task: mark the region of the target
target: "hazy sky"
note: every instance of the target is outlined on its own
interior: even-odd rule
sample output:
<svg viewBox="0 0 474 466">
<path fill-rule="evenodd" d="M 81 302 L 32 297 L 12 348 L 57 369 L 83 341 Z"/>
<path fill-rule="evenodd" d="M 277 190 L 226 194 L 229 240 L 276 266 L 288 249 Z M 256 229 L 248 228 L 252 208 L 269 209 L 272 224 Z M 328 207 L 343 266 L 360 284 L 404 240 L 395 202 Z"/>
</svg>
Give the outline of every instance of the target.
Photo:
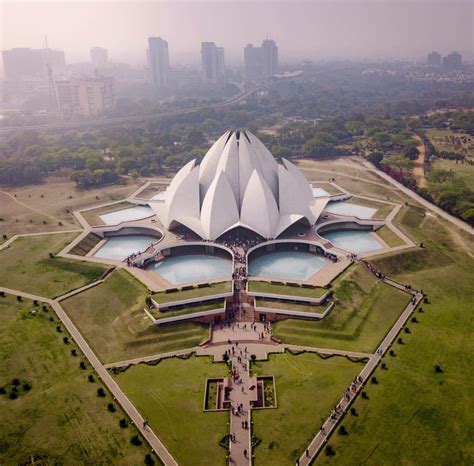
<svg viewBox="0 0 474 466">
<path fill-rule="evenodd" d="M 281 61 L 297 59 L 386 58 L 420 58 L 433 49 L 445 53 L 457 49 L 465 55 L 473 56 L 474 1 L 470 0 L 370 0 L 256 1 L 231 1 L 205 2 L 201 1 L 133 2 L 102 1 L 90 2 L 80 1 L 28 2 L 1 0 L 1 48 L 24 47 L 42 47 L 47 33 L 50 48 L 65 49 L 68 63 L 89 60 L 90 46 L 108 47 L 111 60 L 145 64 L 148 35 L 159 35 L 168 41 L 171 65 L 200 62 L 200 41 L 213 41 L 225 47 L 227 63 L 243 63 L 243 47 L 250 42 L 258 44 L 267 36 L 276 40 L 280 50 Z"/>
</svg>

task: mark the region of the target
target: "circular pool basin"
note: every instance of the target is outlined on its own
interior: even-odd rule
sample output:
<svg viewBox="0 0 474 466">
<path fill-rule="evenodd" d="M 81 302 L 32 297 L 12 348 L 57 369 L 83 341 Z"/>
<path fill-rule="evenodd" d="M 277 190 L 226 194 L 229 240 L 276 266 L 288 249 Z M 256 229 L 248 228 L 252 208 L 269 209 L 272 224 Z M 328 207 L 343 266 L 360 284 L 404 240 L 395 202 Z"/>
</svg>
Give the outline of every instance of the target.
<svg viewBox="0 0 474 466">
<path fill-rule="evenodd" d="M 112 260 L 122 260 L 134 253 L 137 253 L 143 251 L 151 244 L 159 240 L 155 237 L 144 235 L 129 235 L 125 236 L 120 236 L 110 237 L 106 239 L 106 243 L 101 247 L 98 250 L 94 255 L 95 257 Z"/>
<path fill-rule="evenodd" d="M 202 282 L 219 279 L 230 279 L 232 274 L 232 264 L 231 260 L 216 256 L 200 254 L 190 254 L 192 255 L 172 256 L 150 266 L 150 268 L 169 282 L 175 285 Z"/>
<path fill-rule="evenodd" d="M 333 201 L 328 203 L 324 210 L 338 215 L 351 216 L 355 216 L 359 218 L 365 219 L 372 218 L 378 209 L 369 207 L 351 203 L 343 201 Z"/>
<path fill-rule="evenodd" d="M 250 260 L 249 265 L 249 275 L 272 278 L 284 280 L 294 280 L 305 281 L 329 263 L 328 259 L 312 253 L 301 251 L 280 251 L 269 253 Z"/>
</svg>

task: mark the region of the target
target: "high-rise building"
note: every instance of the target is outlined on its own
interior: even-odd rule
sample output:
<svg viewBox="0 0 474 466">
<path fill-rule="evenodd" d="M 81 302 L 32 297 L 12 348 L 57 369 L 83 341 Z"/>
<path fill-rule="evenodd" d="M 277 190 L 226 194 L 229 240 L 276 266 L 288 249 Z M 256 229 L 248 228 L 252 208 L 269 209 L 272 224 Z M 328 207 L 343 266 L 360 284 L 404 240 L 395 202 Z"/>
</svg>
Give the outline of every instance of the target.
<svg viewBox="0 0 474 466">
<path fill-rule="evenodd" d="M 114 78 L 96 76 L 77 79 L 63 80 L 55 82 L 57 101 L 60 110 L 65 118 L 75 115 L 94 117 L 99 116 L 112 109 L 115 103 L 115 83 Z"/>
<path fill-rule="evenodd" d="M 444 57 L 442 63 L 443 63 L 443 67 L 447 70 L 451 70 L 456 69 L 461 67 L 462 63 L 462 55 L 455 51 Z"/>
<path fill-rule="evenodd" d="M 255 47 L 251 44 L 247 44 L 244 50 L 244 56 L 246 75 L 247 79 L 254 80 L 256 79 L 267 78 L 277 73 L 278 67 L 278 48 L 276 45 L 275 41 L 267 39 L 263 41 L 261 47 Z"/>
<path fill-rule="evenodd" d="M 60 71 L 64 69 L 66 64 L 64 51 L 50 49 L 48 48 L 40 49 L 20 48 L 16 48 L 11 50 L 6 50 L 2 52 L 4 69 L 6 78 L 10 80 L 15 80 L 28 77 L 32 77 L 37 75 L 47 76 L 49 66 L 52 71 Z"/>
<path fill-rule="evenodd" d="M 247 44 L 244 50 L 244 54 L 245 72 L 247 79 L 253 80 L 258 79 L 262 76 L 263 72 L 262 51 L 262 47 L 254 47 L 253 44 Z"/>
<path fill-rule="evenodd" d="M 201 46 L 202 64 L 202 77 L 205 82 L 212 83 L 216 83 L 223 80 L 225 73 L 225 55 L 223 47 L 218 47 L 212 42 L 202 42 Z"/>
<path fill-rule="evenodd" d="M 90 50 L 91 61 L 93 65 L 97 68 L 103 68 L 107 65 L 108 59 L 108 53 L 107 49 L 99 47 L 92 47 Z"/>
<path fill-rule="evenodd" d="M 153 83 L 156 90 L 168 87 L 169 83 L 169 61 L 168 42 L 159 37 L 149 37 L 148 42 L 149 46 L 148 51 L 148 55 L 152 78 Z"/>
<path fill-rule="evenodd" d="M 267 39 L 263 41 L 262 46 L 262 53 L 263 71 L 265 78 L 273 75 L 277 72 L 278 66 L 278 48 L 274 40 Z"/>
<path fill-rule="evenodd" d="M 429 54 L 428 55 L 427 60 L 427 64 L 431 66 L 440 66 L 441 64 L 441 56 L 438 52 L 434 51 Z"/>
</svg>

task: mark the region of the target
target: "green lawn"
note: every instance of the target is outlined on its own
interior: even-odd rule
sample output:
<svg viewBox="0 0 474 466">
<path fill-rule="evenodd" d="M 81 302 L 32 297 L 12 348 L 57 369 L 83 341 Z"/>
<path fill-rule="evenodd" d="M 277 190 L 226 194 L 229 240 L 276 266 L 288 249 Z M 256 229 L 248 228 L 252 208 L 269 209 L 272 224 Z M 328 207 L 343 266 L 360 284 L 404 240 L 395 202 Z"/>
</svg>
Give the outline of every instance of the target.
<svg viewBox="0 0 474 466">
<path fill-rule="evenodd" d="M 432 164 L 432 169 L 440 169 L 454 172 L 458 176 L 466 182 L 467 186 L 474 188 L 474 165 L 470 165 L 466 163 L 457 163 L 453 160 L 448 160 L 439 158 L 435 158 Z"/>
<path fill-rule="evenodd" d="M 196 287 L 192 289 L 188 290 L 182 290 L 174 292 L 160 292 L 152 295 L 153 300 L 160 304 L 187 299 L 209 296 L 211 295 L 224 293 L 232 291 L 232 283 L 229 281 L 225 282 L 213 283 L 208 286 L 202 287 Z"/>
<path fill-rule="evenodd" d="M 49 321 L 50 316 L 57 320 L 52 310 L 45 313 L 40 306 L 35 308 L 31 301 L 25 300 L 20 303 L 12 296 L 0 297 L 0 316 L 2 324 L 0 328 L 0 385 L 6 388 L 6 394 L 0 395 L 0 464 L 9 465 L 36 464 L 49 465 L 60 464 L 69 465 L 90 464 L 103 465 L 107 464 L 136 465 L 143 464 L 144 457 L 148 450 L 145 445 L 138 447 L 132 446 L 128 440 L 138 432 L 132 426 L 124 429 L 119 428 L 119 419 L 126 417 L 116 403 L 117 412 L 112 413 L 107 410 L 107 404 L 113 401 L 109 394 L 104 398 L 97 397 L 96 391 L 100 384 L 87 382 L 87 376 L 93 372 L 87 363 L 87 370 L 81 370 L 78 363 L 85 360 L 73 343 L 64 344 L 62 340 L 66 332 L 58 333 L 55 328 L 58 323 Z M 14 378 L 20 379 L 21 385 L 26 381 L 32 386 L 29 392 L 20 387 L 18 399 L 11 400 L 9 396 Z M 69 353 L 74 347 L 79 355 L 75 357 Z M 38 309 L 36 317 L 30 314 L 31 309 Z"/>
<path fill-rule="evenodd" d="M 102 284 L 85 291 L 62 302 L 63 308 L 81 332 L 101 360 L 106 363 L 147 355 L 171 351 L 195 346 L 207 337 L 207 326 L 189 323 L 160 327 L 153 324 L 144 312 L 146 289 L 134 278 L 123 270 L 117 270 Z"/>
<path fill-rule="evenodd" d="M 285 295 L 290 296 L 307 297 L 318 298 L 324 295 L 328 290 L 324 288 L 319 287 L 309 288 L 297 286 L 290 286 L 281 284 L 277 284 L 264 281 L 250 280 L 248 286 L 250 292 L 254 292 L 269 293 Z"/>
<path fill-rule="evenodd" d="M 320 321 L 308 321 L 289 319 L 277 322 L 273 326 L 273 332 L 276 337 L 287 343 L 364 352 L 373 352 L 409 302 L 409 295 L 380 282 L 371 274 L 360 265 L 349 269 L 334 282 L 334 296 L 337 301 L 334 309 L 327 317 Z"/>
<path fill-rule="evenodd" d="M 390 247 L 395 247 L 400 246 L 405 244 L 405 242 L 392 230 L 387 226 L 385 224 L 383 227 L 376 231 L 376 234 L 381 237 L 384 242 Z"/>
<path fill-rule="evenodd" d="M 252 373 L 259 375 L 273 375 L 275 378 L 277 409 L 259 410 L 253 411 L 254 435 L 263 441 L 254 450 L 255 466 L 293 466 L 297 458 L 301 455 L 332 409 L 340 399 L 345 389 L 364 366 L 359 363 L 353 363 L 342 357 L 333 357 L 325 360 L 313 353 L 305 353 L 294 356 L 289 353 L 269 355 L 269 362 L 258 362 L 252 365 Z"/>
<path fill-rule="evenodd" d="M 428 464 L 451 465 L 472 465 L 474 461 L 474 404 L 472 375 L 474 371 L 473 353 L 474 345 L 473 332 L 474 260 L 466 254 L 467 250 L 474 251 L 472 238 L 446 228 L 445 224 L 429 216 L 420 228 L 409 229 L 409 233 L 425 243 L 426 249 L 374 259 L 374 264 L 395 278 L 427 292 L 431 303 L 422 305 L 423 312 L 416 312 L 417 323 L 409 323 L 410 334 L 402 333 L 404 345 L 394 344 L 395 357 L 385 356 L 387 370 L 377 369 L 375 375 L 381 383 L 367 386 L 369 400 L 357 399 L 355 406 L 358 417 L 348 416 L 343 423 L 348 430 L 349 436 L 333 435 L 329 441 L 337 455 L 329 458 L 322 452 L 315 464 L 373 465 L 390 464 L 421 465 Z M 434 365 L 440 365 L 444 372 L 436 373 Z"/>
<path fill-rule="evenodd" d="M 0 286 L 11 288 L 47 297 L 54 297 L 64 294 L 69 291 L 78 288 L 98 279 L 105 269 L 104 266 L 81 261 L 70 260 L 57 257 L 50 258 L 49 253 L 57 253 L 70 243 L 77 233 L 45 235 L 31 237 L 22 237 L 14 241 L 10 247 L 0 252 L 0 262 L 2 266 L 0 270 Z"/>
<path fill-rule="evenodd" d="M 325 306 L 311 305 L 306 304 L 289 302 L 285 302 L 273 300 L 269 300 L 257 298 L 256 301 L 256 306 L 259 307 L 270 308 L 303 312 L 314 313 L 323 313 L 326 308 Z"/>
<path fill-rule="evenodd" d="M 179 316 L 201 312 L 219 309 L 223 309 L 225 306 L 225 299 L 221 299 L 214 302 L 206 302 L 205 304 L 189 306 L 180 309 L 174 308 L 161 312 L 155 309 L 151 310 L 152 315 L 157 319 L 162 319 L 172 317 Z"/>
<path fill-rule="evenodd" d="M 115 376 L 116 380 L 135 405 L 140 411 L 180 465 L 189 466 L 225 465 L 226 450 L 218 443 L 229 432 L 227 424 L 229 420 L 229 412 L 203 412 L 205 384 L 206 378 L 227 377 L 227 366 L 222 363 L 213 364 L 210 358 L 193 356 L 185 360 L 177 358 L 164 360 L 155 366 L 142 364 L 134 366 Z"/>
</svg>

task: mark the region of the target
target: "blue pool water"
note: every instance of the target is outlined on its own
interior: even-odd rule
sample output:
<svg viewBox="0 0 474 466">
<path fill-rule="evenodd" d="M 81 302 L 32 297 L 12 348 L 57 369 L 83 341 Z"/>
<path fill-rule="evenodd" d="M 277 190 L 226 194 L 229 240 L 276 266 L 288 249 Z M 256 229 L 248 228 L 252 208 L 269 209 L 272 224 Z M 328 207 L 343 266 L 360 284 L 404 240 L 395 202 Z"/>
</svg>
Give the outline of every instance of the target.
<svg viewBox="0 0 474 466">
<path fill-rule="evenodd" d="M 313 275 L 324 267 L 330 261 L 322 257 L 308 252 L 298 251 L 280 251 L 263 255 L 250 261 L 249 266 L 249 274 L 253 276 L 269 277 L 270 278 L 296 280 L 307 280 Z"/>
<path fill-rule="evenodd" d="M 125 221 L 129 221 L 141 219 L 148 217 L 154 214 L 154 211 L 148 206 L 144 206 L 138 205 L 133 207 L 115 211 L 109 213 L 103 214 L 99 216 L 104 223 L 108 225 L 114 225 Z"/>
<path fill-rule="evenodd" d="M 368 231 L 352 230 L 342 230 L 340 231 L 335 231 L 322 234 L 322 236 L 330 241 L 335 245 L 354 253 L 361 253 L 376 250 L 383 249 L 383 245 Z"/>
<path fill-rule="evenodd" d="M 323 189 L 319 187 L 314 187 L 312 188 L 313 196 L 316 197 L 325 197 L 329 195 L 329 193 Z"/>
<path fill-rule="evenodd" d="M 151 200 L 165 200 L 166 191 L 161 191 L 151 197 Z"/>
<path fill-rule="evenodd" d="M 329 202 L 325 208 L 326 211 L 336 214 L 340 215 L 355 216 L 359 218 L 372 218 L 375 213 L 377 209 L 350 203 L 343 201 L 332 201 L 334 202 Z"/>
<path fill-rule="evenodd" d="M 94 257 L 113 260 L 122 260 L 130 255 L 144 250 L 151 244 L 157 241 L 157 238 L 145 235 L 129 235 L 125 236 L 109 237 L 106 242 L 94 255 Z"/>
<path fill-rule="evenodd" d="M 201 282 L 223 278 L 224 279 L 230 279 L 232 274 L 232 264 L 231 260 L 209 255 L 195 254 L 191 255 L 170 257 L 165 259 L 161 262 L 155 264 L 150 268 L 169 282 L 176 285 L 180 284 Z"/>
</svg>

